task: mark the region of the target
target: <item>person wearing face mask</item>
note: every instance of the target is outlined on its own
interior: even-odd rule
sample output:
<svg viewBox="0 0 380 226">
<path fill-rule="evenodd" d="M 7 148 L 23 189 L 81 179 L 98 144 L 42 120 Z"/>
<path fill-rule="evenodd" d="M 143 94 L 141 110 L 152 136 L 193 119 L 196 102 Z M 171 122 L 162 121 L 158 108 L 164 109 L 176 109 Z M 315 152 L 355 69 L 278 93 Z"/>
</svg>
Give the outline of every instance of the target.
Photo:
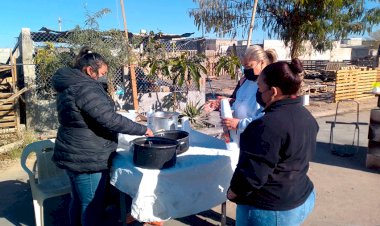
<svg viewBox="0 0 380 226">
<path fill-rule="evenodd" d="M 87 47 L 83 47 L 76 58 L 74 68 L 59 68 L 52 78 L 52 84 L 57 93 L 57 106 L 59 126 L 54 149 L 53 160 L 58 167 L 65 169 L 70 179 L 72 189 L 69 213 L 70 226 L 88 226 L 107 225 L 104 221 L 104 204 L 107 187 L 109 183 L 109 169 L 112 157 L 116 150 L 118 141 L 118 133 L 153 136 L 152 131 L 147 127 L 134 122 L 116 113 L 115 103 L 111 99 L 98 79 L 106 75 L 108 70 L 107 62 L 100 54 L 93 52 Z"/>
<path fill-rule="evenodd" d="M 302 106 L 302 99 L 296 96 L 301 84 L 301 73 L 303 69 L 301 62 L 297 59 L 293 59 L 291 63 L 283 62 L 278 62 L 268 65 L 261 73 L 258 79 L 259 91 L 265 104 L 265 115 L 261 118 L 251 122 L 241 135 L 239 160 L 230 183 L 230 187 L 227 192 L 227 198 L 237 204 L 236 213 L 236 226 L 274 226 L 278 225 L 297 226 L 302 223 L 314 208 L 315 196 L 313 183 L 307 175 L 309 164 L 316 150 L 316 139 L 319 128 L 316 120 L 306 108 Z"/>
<path fill-rule="evenodd" d="M 257 78 L 261 71 L 268 65 L 276 61 L 277 57 L 276 51 L 273 49 L 263 50 L 259 45 L 254 45 L 247 48 L 242 61 L 244 69 L 244 77 L 239 81 L 238 86 L 235 90 L 236 96 L 235 98 L 230 98 L 230 102 L 232 102 L 233 118 L 222 118 L 222 125 L 230 131 L 230 135 L 232 139 L 232 142 L 239 144 L 240 135 L 245 129 L 249 123 L 256 119 L 261 117 L 263 114 L 261 110 L 262 108 L 260 104 L 261 96 L 257 94 Z"/>
</svg>

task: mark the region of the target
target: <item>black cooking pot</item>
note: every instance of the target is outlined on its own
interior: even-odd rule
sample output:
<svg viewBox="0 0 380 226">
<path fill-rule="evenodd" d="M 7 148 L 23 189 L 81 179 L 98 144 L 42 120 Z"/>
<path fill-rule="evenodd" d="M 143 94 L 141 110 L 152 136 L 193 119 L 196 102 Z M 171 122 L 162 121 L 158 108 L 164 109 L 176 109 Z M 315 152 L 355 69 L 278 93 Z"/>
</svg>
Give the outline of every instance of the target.
<svg viewBox="0 0 380 226">
<path fill-rule="evenodd" d="M 132 141 L 134 150 L 133 157 L 133 161 L 135 165 L 142 168 L 153 169 L 162 169 L 171 167 L 175 165 L 176 161 L 176 152 L 179 145 L 177 140 L 159 137 L 144 137 L 142 138 L 138 138 Z"/>
<path fill-rule="evenodd" d="M 183 153 L 187 151 L 189 148 L 189 133 L 185 131 L 179 130 L 167 130 L 163 131 L 153 133 L 154 137 L 162 137 L 177 140 L 179 144 L 179 148 L 177 149 L 177 153 L 178 155 Z"/>
</svg>

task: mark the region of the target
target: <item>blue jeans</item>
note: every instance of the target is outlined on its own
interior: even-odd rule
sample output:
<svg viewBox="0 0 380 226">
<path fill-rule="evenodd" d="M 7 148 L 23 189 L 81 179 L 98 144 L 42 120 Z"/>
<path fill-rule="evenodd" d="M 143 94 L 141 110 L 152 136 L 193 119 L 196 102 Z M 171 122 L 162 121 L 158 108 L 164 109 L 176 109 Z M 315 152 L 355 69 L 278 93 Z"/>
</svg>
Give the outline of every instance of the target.
<svg viewBox="0 0 380 226">
<path fill-rule="evenodd" d="M 104 213 L 104 200 L 105 196 L 106 186 L 109 180 L 109 170 L 105 170 L 100 172 L 90 173 L 78 173 L 68 170 L 67 170 L 71 183 L 72 189 L 70 206 L 69 213 L 69 217 L 71 226 L 91 226 L 104 225 L 104 221 L 103 217 Z"/>
<path fill-rule="evenodd" d="M 304 221 L 314 208 L 315 200 L 315 193 L 313 190 L 312 192 L 304 203 L 298 207 L 290 210 L 282 211 L 278 211 L 259 209 L 253 206 L 243 205 L 237 205 L 236 212 L 236 226 L 298 226 Z"/>
</svg>

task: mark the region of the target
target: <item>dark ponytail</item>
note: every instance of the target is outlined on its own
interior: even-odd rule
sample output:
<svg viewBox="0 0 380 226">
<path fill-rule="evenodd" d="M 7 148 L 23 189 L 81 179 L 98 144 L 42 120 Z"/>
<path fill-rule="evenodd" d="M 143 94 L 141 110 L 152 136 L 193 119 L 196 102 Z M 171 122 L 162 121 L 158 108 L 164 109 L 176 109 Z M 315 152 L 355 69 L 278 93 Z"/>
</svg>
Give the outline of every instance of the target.
<svg viewBox="0 0 380 226">
<path fill-rule="evenodd" d="M 264 68 L 261 74 L 264 76 L 264 80 L 269 87 L 276 87 L 280 88 L 284 95 L 294 95 L 299 91 L 302 80 L 300 73 L 303 72 L 303 68 L 302 64 L 299 59 L 295 58 L 290 63 L 284 62 L 278 62 L 271 64 Z"/>
<path fill-rule="evenodd" d="M 95 72 L 98 72 L 99 68 L 104 64 L 107 65 L 107 63 L 103 57 L 99 54 L 91 51 L 91 49 L 87 46 L 85 46 L 80 49 L 79 53 L 75 59 L 74 68 L 78 69 L 82 71 L 86 67 L 91 66 Z"/>
<path fill-rule="evenodd" d="M 298 74 L 302 72 L 303 72 L 304 68 L 303 70 L 303 66 L 301 62 L 298 58 L 294 58 L 289 65 L 289 67 L 292 71 L 294 74 Z"/>
</svg>

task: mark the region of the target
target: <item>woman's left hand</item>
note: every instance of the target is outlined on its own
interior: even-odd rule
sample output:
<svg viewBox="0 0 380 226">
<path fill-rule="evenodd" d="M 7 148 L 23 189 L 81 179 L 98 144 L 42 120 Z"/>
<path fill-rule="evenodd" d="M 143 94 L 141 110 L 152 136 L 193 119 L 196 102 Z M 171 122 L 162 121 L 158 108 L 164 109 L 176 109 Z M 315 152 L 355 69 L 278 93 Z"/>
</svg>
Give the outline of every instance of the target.
<svg viewBox="0 0 380 226">
<path fill-rule="evenodd" d="M 238 128 L 238 126 L 240 119 L 232 118 L 226 118 L 222 119 L 222 125 L 225 127 L 229 130 L 237 130 Z"/>
<path fill-rule="evenodd" d="M 232 200 L 236 198 L 238 196 L 229 188 L 227 192 L 227 199 Z"/>
</svg>

